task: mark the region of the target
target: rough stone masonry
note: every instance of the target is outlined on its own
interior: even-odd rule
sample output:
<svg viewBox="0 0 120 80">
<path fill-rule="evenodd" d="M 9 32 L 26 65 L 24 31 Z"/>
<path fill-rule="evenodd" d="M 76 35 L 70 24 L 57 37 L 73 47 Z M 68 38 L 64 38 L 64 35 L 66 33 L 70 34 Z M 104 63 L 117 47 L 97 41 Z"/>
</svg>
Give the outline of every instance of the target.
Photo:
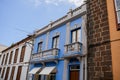
<svg viewBox="0 0 120 80">
<path fill-rule="evenodd" d="M 111 55 L 110 38 L 109 27 L 108 20 L 107 7 L 106 0 L 87 0 L 87 23 L 88 39 L 87 37 L 88 41 L 88 80 L 111 80 L 113 79 L 112 72 L 112 64 Z"/>
</svg>

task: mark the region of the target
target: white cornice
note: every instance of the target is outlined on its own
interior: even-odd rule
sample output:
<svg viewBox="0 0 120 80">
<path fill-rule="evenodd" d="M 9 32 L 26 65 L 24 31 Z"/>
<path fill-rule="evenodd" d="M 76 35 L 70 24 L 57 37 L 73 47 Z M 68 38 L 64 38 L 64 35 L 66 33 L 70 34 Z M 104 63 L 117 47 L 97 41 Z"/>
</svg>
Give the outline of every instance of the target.
<svg viewBox="0 0 120 80">
<path fill-rule="evenodd" d="M 86 15 L 86 4 L 84 4 L 79 7 L 73 10 L 71 10 L 67 13 L 68 14 L 60 18 L 53 22 L 52 22 L 46 26 L 41 29 L 36 31 L 35 34 L 36 37 L 46 32 L 47 31 L 51 30 L 58 27 L 63 24 L 73 19 L 84 15 L 85 13 Z"/>
</svg>

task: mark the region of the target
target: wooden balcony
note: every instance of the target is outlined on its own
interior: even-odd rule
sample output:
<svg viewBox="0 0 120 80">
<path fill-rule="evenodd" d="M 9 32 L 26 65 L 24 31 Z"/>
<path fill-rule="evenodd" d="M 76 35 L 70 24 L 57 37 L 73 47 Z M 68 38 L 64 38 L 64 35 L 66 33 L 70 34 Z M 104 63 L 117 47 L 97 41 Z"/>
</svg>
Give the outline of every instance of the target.
<svg viewBox="0 0 120 80">
<path fill-rule="evenodd" d="M 47 50 L 37 53 L 31 55 L 31 61 L 35 62 L 34 61 L 36 62 L 37 61 L 46 61 L 53 60 L 58 58 L 59 49 L 58 48 L 55 48 Z"/>
<path fill-rule="evenodd" d="M 76 43 L 73 43 L 65 45 L 64 49 L 65 47 L 65 49 L 63 57 L 66 58 L 67 57 L 71 57 L 83 55 L 81 54 L 82 50 L 82 43 L 78 42 L 74 42 Z"/>
</svg>

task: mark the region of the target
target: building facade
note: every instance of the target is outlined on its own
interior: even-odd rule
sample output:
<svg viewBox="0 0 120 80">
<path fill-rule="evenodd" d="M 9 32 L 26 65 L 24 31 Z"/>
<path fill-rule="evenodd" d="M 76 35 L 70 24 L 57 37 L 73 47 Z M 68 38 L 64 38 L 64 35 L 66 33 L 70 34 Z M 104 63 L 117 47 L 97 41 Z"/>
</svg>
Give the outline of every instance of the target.
<svg viewBox="0 0 120 80">
<path fill-rule="evenodd" d="M 87 0 L 87 19 L 88 41 L 88 76 L 89 80 L 100 80 L 98 79 L 107 80 L 120 80 L 120 75 L 119 77 L 120 71 L 119 67 L 120 65 L 120 46 L 120 11 L 120 0 Z"/>
<path fill-rule="evenodd" d="M 32 40 L 31 42 L 31 37 L 28 37 L 12 45 L 6 49 L 2 51 L 0 63 L 1 69 L 0 76 L 0 80 L 26 80 L 27 78 L 28 70 L 29 66 L 29 62 L 31 53 L 32 45 L 27 44 L 29 41 L 31 44 Z"/>
<path fill-rule="evenodd" d="M 82 79 L 87 80 L 87 41 L 86 18 L 86 5 L 84 4 L 79 7 L 73 10 L 69 9 L 71 10 L 66 15 L 59 19 L 53 22 L 52 22 L 45 27 L 37 31 L 36 31 L 35 35 L 33 52 L 31 56 L 31 58 L 30 63 L 31 61 L 29 75 L 29 80 L 84 80 Z"/>
<path fill-rule="evenodd" d="M 120 0 L 106 0 L 107 6 L 108 16 L 109 28 L 110 36 L 111 48 L 112 60 L 112 64 L 113 76 L 113 80 L 120 80 L 120 75 L 119 77 L 120 71 L 119 67 L 120 65 L 120 49 L 119 51 L 120 47 Z"/>
<path fill-rule="evenodd" d="M 108 16 L 107 5 L 107 0 L 87 0 L 87 18 L 88 16 L 87 21 L 88 26 L 87 24 L 88 36 L 87 34 L 88 38 L 88 76 L 89 80 L 113 80 L 112 68 L 111 49 L 110 34 L 108 18 L 109 14 Z M 108 0 L 109 3 L 110 0 Z"/>
<path fill-rule="evenodd" d="M 29 42 L 30 38 L 27 38 L 4 50 L 1 55 L 1 60 L 0 64 L 1 69 L 0 72 L 0 76 L 2 80 L 120 80 L 120 75 L 119 77 L 120 71 L 119 67 L 120 65 L 120 32 L 120 0 L 86 0 L 86 4 L 84 4 L 77 8 L 73 10 L 71 8 L 67 15 L 66 15 L 59 19 L 53 22 L 52 22 L 43 28 L 35 32 L 33 51 L 31 46 L 27 44 L 25 47 L 24 42 Z M 31 49 L 32 50 L 32 55 L 31 53 Z M 29 64 L 30 61 L 30 66 Z"/>
</svg>

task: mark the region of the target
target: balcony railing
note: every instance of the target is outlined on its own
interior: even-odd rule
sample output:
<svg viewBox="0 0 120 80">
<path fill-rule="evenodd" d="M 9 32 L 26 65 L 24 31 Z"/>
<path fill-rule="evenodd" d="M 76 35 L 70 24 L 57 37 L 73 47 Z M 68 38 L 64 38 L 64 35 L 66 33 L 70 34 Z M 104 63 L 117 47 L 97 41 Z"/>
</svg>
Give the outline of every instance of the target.
<svg viewBox="0 0 120 80">
<path fill-rule="evenodd" d="M 40 60 L 38 61 L 43 60 L 56 59 L 58 56 L 59 49 L 58 48 L 54 48 L 52 49 L 46 50 L 38 53 L 32 54 L 31 59 L 32 61 L 36 60 Z"/>
<path fill-rule="evenodd" d="M 78 42 L 74 42 L 76 43 L 73 43 L 65 45 L 65 52 L 63 56 L 65 57 L 69 57 L 77 55 L 81 55 L 80 54 L 82 50 L 82 43 Z"/>
</svg>

